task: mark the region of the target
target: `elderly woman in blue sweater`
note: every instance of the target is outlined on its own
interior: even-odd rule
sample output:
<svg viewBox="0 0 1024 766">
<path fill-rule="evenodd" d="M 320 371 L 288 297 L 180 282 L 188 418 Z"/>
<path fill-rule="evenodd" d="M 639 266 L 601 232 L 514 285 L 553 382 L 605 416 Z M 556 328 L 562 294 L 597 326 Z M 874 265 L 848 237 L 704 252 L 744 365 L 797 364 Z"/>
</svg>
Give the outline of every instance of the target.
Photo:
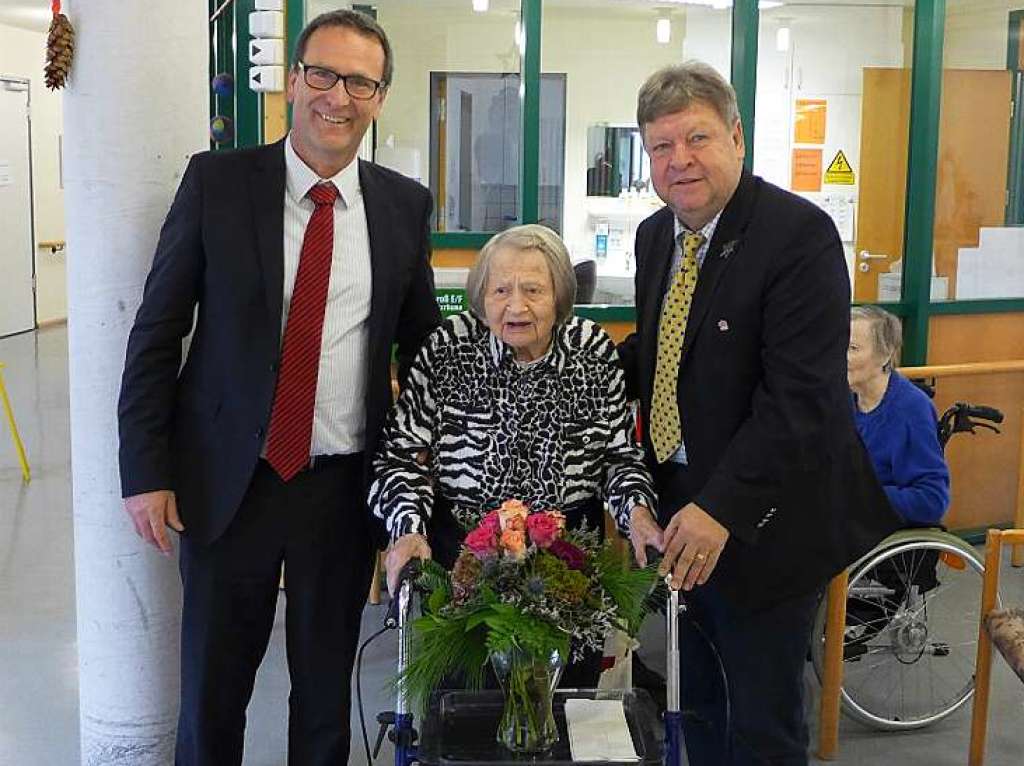
<svg viewBox="0 0 1024 766">
<path fill-rule="evenodd" d="M 848 356 L 848 376 L 857 428 L 873 461 L 877 475 L 893 507 L 910 526 L 938 525 L 949 505 L 949 473 L 938 438 L 936 413 L 928 396 L 893 368 L 900 352 L 901 326 L 896 317 L 875 306 L 852 307 L 850 341 Z"/>
</svg>

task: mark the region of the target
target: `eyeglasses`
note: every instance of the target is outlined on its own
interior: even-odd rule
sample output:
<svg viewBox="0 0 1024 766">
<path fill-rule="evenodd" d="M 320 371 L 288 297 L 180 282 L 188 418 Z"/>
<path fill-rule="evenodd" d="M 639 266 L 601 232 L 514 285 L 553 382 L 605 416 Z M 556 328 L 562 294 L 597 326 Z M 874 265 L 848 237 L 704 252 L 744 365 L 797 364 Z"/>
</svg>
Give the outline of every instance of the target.
<svg viewBox="0 0 1024 766">
<path fill-rule="evenodd" d="M 378 91 L 384 89 L 384 83 L 359 75 L 343 75 L 326 68 L 307 65 L 299 60 L 298 65 L 302 71 L 304 80 L 307 85 L 315 90 L 326 91 L 331 90 L 340 80 L 349 96 L 358 100 L 368 100 L 374 97 Z"/>
</svg>

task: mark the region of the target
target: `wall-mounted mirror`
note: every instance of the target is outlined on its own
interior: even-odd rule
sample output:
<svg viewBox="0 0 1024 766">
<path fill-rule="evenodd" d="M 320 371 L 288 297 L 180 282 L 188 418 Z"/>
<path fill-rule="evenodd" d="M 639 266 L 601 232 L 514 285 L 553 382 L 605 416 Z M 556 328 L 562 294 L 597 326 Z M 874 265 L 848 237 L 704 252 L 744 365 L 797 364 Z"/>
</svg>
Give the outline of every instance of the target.
<svg viewBox="0 0 1024 766">
<path fill-rule="evenodd" d="M 600 124 L 589 126 L 587 132 L 587 152 L 588 162 L 586 188 L 588 196 L 618 197 L 629 190 L 648 191 L 650 182 L 650 166 L 649 159 L 644 151 L 639 129 L 634 125 L 619 125 Z"/>
</svg>

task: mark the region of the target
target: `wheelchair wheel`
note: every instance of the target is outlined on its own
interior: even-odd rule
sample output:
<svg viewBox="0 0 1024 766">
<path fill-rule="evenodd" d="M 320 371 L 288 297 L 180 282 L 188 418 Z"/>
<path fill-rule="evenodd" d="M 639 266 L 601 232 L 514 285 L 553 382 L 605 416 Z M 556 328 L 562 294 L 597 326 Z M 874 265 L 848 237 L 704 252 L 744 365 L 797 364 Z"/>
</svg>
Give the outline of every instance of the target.
<svg viewBox="0 0 1024 766">
<path fill-rule="evenodd" d="M 876 729 L 891 730 L 922 728 L 949 716 L 965 704 L 973 694 L 978 627 L 977 604 L 984 568 L 983 560 L 973 548 L 955 536 L 938 530 L 919 529 L 897 532 L 851 567 L 847 595 L 847 616 L 843 642 L 843 684 L 840 697 L 843 710 L 853 718 Z M 824 601 L 815 620 L 811 656 L 820 683 L 823 677 L 825 629 L 827 606 Z"/>
</svg>

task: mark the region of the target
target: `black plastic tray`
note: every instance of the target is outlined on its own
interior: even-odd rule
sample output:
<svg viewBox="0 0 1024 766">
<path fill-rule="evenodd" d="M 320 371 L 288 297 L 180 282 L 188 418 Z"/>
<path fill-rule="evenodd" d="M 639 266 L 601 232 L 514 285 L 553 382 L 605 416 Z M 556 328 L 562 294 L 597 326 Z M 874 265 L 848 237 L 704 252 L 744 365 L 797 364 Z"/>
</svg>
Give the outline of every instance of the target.
<svg viewBox="0 0 1024 766">
<path fill-rule="evenodd" d="M 514 754 L 497 743 L 496 732 L 503 707 L 502 693 L 496 690 L 472 691 L 439 691 L 433 695 L 421 732 L 418 760 L 426 766 L 471 766 L 475 764 L 494 766 L 530 764 L 534 766 L 574 763 L 598 765 L 613 763 L 604 761 L 572 761 L 564 708 L 567 698 L 604 699 L 621 699 L 635 749 L 639 757 L 634 763 L 654 766 L 662 762 L 662 739 L 657 729 L 656 709 L 645 691 L 639 689 L 628 692 L 608 692 L 582 689 L 556 691 L 553 708 L 560 738 L 551 750 L 539 756 L 525 756 Z"/>
</svg>

